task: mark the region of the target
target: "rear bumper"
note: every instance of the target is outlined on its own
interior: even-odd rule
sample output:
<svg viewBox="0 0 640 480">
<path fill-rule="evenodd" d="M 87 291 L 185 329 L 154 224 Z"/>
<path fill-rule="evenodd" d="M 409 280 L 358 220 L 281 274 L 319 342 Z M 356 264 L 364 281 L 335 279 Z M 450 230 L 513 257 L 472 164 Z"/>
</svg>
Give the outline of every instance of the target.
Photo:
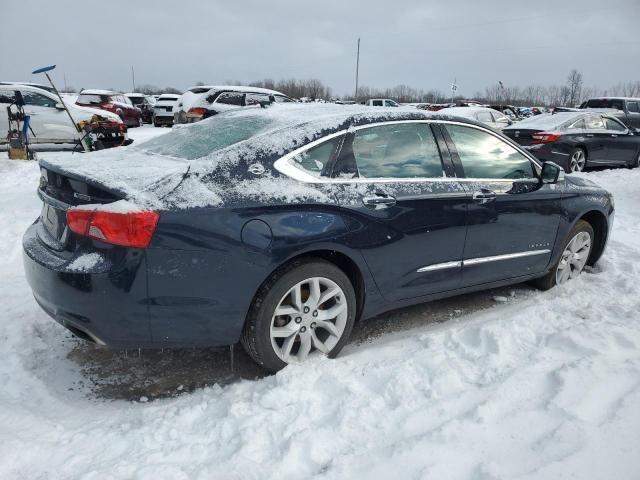
<svg viewBox="0 0 640 480">
<path fill-rule="evenodd" d="M 112 348 L 143 348 L 153 346 L 149 323 L 148 308 L 146 300 L 146 260 L 143 251 L 118 249 L 106 250 L 102 254 L 93 253 L 100 261 L 83 269 L 74 268 L 74 261 L 83 254 L 74 255 L 71 260 L 46 247 L 37 235 L 38 221 L 25 232 L 23 239 L 23 261 L 27 280 L 39 305 L 55 320 L 81 338 Z"/>
</svg>

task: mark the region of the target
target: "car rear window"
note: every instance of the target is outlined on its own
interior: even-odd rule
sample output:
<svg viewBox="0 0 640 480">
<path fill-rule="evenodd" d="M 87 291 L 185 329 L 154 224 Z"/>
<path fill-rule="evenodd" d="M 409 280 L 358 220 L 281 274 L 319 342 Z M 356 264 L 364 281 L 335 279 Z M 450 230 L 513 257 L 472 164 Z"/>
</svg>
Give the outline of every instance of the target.
<svg viewBox="0 0 640 480">
<path fill-rule="evenodd" d="M 630 113 L 631 112 L 636 113 L 640 112 L 639 105 L 639 103 L 635 101 L 628 101 L 627 103 L 627 107 Z"/>
<path fill-rule="evenodd" d="M 153 153 L 166 156 L 192 160 L 203 157 L 246 140 L 268 130 L 272 123 L 271 119 L 257 116 L 241 118 L 231 116 L 224 118 L 220 116 L 206 120 L 181 128 L 173 130 L 169 133 L 150 140 L 142 144 L 138 148 L 149 153 Z"/>
<path fill-rule="evenodd" d="M 81 94 L 80 94 L 75 103 L 93 104 L 97 104 L 109 102 L 109 97 L 110 96 L 106 95 Z"/>
</svg>

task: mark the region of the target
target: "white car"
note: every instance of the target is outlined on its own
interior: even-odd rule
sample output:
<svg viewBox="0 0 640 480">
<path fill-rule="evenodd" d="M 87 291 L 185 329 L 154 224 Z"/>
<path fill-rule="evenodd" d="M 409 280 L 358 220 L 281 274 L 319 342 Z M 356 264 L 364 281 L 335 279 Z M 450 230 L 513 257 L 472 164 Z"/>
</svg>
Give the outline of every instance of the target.
<svg viewBox="0 0 640 480">
<path fill-rule="evenodd" d="M 274 103 L 291 103 L 296 101 L 279 91 L 255 87 L 223 85 L 225 86 L 194 86 L 182 95 L 174 111 L 174 122 L 178 124 L 195 122 L 226 111 L 246 107 L 259 107 L 263 105 Z"/>
<path fill-rule="evenodd" d="M 155 127 L 170 126 L 174 123 L 174 108 L 181 96 L 177 94 L 161 94 L 156 101 L 153 107 L 153 123 Z"/>
<path fill-rule="evenodd" d="M 59 99 L 56 95 L 37 87 L 21 84 L 10 85 L 0 84 L 0 143 L 7 143 L 6 134 L 9 128 L 6 108 L 15 101 L 17 90 L 21 93 L 25 103 L 24 110 L 30 117 L 30 123 L 33 133 L 29 132 L 29 141 L 33 144 L 40 143 L 73 144 L 79 142 L 80 136 L 65 110 Z M 88 121 L 95 115 L 102 117 L 107 120 L 121 125 L 122 120 L 115 114 L 103 110 L 81 106 L 65 101 L 65 103 L 75 122 Z"/>
<path fill-rule="evenodd" d="M 473 119 L 483 123 L 495 129 L 500 130 L 507 127 L 513 123 L 508 117 L 499 111 L 486 107 L 452 107 L 438 111 L 442 114 L 448 114 L 461 117 Z"/>
<path fill-rule="evenodd" d="M 394 100 L 388 99 L 369 99 L 366 103 L 366 105 L 370 106 L 399 107 L 400 105 L 396 102 Z"/>
</svg>

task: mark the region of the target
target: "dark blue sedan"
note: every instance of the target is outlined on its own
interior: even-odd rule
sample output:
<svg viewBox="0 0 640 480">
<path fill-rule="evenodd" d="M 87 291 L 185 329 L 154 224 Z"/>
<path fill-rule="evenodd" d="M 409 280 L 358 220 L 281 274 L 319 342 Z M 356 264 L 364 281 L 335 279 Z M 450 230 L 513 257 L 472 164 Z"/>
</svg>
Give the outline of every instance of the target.
<svg viewBox="0 0 640 480">
<path fill-rule="evenodd" d="M 474 121 L 415 110 L 358 107 L 293 105 L 227 113 L 168 133 L 140 145 L 40 163 L 42 175 L 38 193 L 43 201 L 42 215 L 27 231 L 23 239 L 25 272 L 38 304 L 52 317 L 79 337 L 113 348 L 149 348 L 229 345 L 240 341 L 255 361 L 273 371 L 318 352 L 333 357 L 345 346 L 354 323 L 392 309 L 473 291 L 533 280 L 543 289 L 569 281 L 602 256 L 612 225 L 614 209 L 611 195 L 586 179 L 565 177 L 561 168 L 551 162 L 542 164 L 510 139 Z"/>
</svg>

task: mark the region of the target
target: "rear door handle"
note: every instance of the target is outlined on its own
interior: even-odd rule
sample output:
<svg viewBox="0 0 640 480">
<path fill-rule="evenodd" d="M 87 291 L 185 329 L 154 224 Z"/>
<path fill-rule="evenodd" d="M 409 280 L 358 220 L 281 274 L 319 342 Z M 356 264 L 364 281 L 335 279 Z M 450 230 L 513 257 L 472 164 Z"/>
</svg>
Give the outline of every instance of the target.
<svg viewBox="0 0 640 480">
<path fill-rule="evenodd" d="M 396 205 L 396 199 L 392 196 L 387 195 L 383 196 L 381 195 L 377 195 L 372 197 L 363 197 L 362 202 L 365 207 L 373 209 L 386 208 Z"/>
<path fill-rule="evenodd" d="M 490 190 L 486 189 L 482 189 L 473 193 L 472 197 L 474 201 L 481 204 L 485 204 L 496 199 L 496 193 Z"/>
<path fill-rule="evenodd" d="M 592 137 L 595 135 L 591 134 L 586 134 L 586 137 Z"/>
<path fill-rule="evenodd" d="M 612 139 L 613 138 L 617 138 L 619 136 L 616 134 L 611 134 Z"/>
</svg>

